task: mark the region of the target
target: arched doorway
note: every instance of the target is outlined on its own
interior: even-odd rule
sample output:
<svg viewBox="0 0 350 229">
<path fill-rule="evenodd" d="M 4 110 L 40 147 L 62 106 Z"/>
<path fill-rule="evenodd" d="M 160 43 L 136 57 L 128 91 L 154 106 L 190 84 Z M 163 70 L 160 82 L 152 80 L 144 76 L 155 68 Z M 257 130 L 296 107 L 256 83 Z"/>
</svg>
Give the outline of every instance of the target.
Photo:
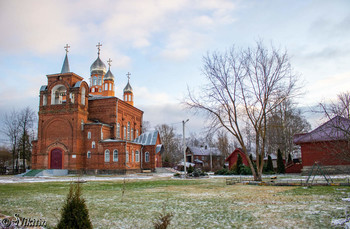
<svg viewBox="0 0 350 229">
<path fill-rule="evenodd" d="M 62 150 L 57 148 L 56 148 L 51 151 L 50 165 L 50 169 L 62 169 Z"/>
</svg>

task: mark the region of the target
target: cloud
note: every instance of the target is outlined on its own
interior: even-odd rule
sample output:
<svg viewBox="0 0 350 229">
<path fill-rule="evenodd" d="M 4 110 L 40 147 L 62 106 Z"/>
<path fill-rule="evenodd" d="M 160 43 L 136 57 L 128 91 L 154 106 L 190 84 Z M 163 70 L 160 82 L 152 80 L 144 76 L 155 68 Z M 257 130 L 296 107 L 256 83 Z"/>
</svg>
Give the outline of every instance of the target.
<svg viewBox="0 0 350 229">
<path fill-rule="evenodd" d="M 138 0 L 130 1 L 126 0 L 116 1 L 107 0 L 101 1 L 90 0 L 82 1 L 71 1 L 67 0 L 57 1 L 36 0 L 28 1 L 12 0 L 14 1 L 2 1 L 0 9 L 0 31 L 6 31 L 6 36 L 0 37 L 0 49 L 13 54 L 28 51 L 38 54 L 48 54 L 62 51 L 62 46 L 66 43 L 73 44 L 80 49 L 85 49 L 91 40 L 100 41 L 101 37 L 108 42 L 113 42 L 113 47 L 120 52 L 128 48 L 142 49 L 156 45 L 160 55 L 171 58 L 186 58 L 193 49 L 205 39 L 208 29 L 212 29 L 221 24 L 232 22 L 232 12 L 236 7 L 231 1 L 225 0 L 216 1 L 208 0 L 195 1 L 187 0 L 168 1 L 158 0 Z"/>
</svg>

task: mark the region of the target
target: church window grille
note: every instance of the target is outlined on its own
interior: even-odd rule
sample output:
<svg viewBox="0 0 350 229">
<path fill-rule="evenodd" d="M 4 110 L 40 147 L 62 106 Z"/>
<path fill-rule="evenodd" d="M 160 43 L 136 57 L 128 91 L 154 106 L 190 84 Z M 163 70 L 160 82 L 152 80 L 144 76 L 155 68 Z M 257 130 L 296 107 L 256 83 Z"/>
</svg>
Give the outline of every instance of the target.
<svg viewBox="0 0 350 229">
<path fill-rule="evenodd" d="M 128 122 L 127 125 L 127 140 L 130 140 L 130 122 Z"/>
<path fill-rule="evenodd" d="M 82 87 L 81 94 L 81 104 L 84 105 L 85 105 L 85 87 Z"/>
<path fill-rule="evenodd" d="M 130 152 L 126 151 L 126 159 L 125 160 L 127 164 L 129 161 L 129 153 Z"/>
<path fill-rule="evenodd" d="M 118 152 L 119 151 L 115 150 L 113 152 L 113 162 L 118 162 Z"/>
<path fill-rule="evenodd" d="M 91 158 L 91 152 L 89 150 L 87 153 L 87 158 Z"/>
<path fill-rule="evenodd" d="M 74 94 L 72 93 L 71 92 L 69 98 L 70 96 L 70 102 L 73 103 L 74 103 Z"/>
<path fill-rule="evenodd" d="M 139 151 L 136 151 L 135 157 L 135 161 L 138 162 L 139 162 L 139 158 L 140 160 L 139 155 Z"/>
<path fill-rule="evenodd" d="M 107 148 L 107 150 L 105 150 L 105 162 L 110 162 L 110 152 Z"/>
<path fill-rule="evenodd" d="M 92 141 L 92 147 L 93 149 L 97 147 L 96 146 L 95 141 Z"/>
<path fill-rule="evenodd" d="M 149 162 L 150 161 L 149 152 L 146 152 L 145 155 L 145 162 Z"/>
<path fill-rule="evenodd" d="M 91 132 L 89 130 L 87 138 L 90 139 L 91 139 Z"/>
<path fill-rule="evenodd" d="M 117 134 L 116 132 L 117 138 L 120 138 L 120 125 L 121 124 L 117 123 Z"/>
<path fill-rule="evenodd" d="M 47 104 L 47 96 L 45 95 L 43 95 L 43 106 L 46 106 Z"/>
</svg>

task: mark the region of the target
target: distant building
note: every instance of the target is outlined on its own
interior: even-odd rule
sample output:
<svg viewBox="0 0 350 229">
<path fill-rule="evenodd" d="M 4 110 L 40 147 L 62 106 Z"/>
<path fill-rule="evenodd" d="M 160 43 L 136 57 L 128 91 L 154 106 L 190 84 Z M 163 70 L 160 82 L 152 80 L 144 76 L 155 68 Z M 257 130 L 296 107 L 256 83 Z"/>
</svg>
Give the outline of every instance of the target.
<svg viewBox="0 0 350 229">
<path fill-rule="evenodd" d="M 142 133 L 143 112 L 134 106 L 133 90 L 129 81 L 123 91 L 123 100 L 115 97 L 115 88 L 114 84 L 115 78 L 110 69 L 111 61 L 108 61 L 109 65 L 108 72 L 100 56 L 100 45 L 98 45 L 98 56 L 90 68 L 90 85 L 80 76 L 70 71 L 67 53 L 60 73 L 47 75 L 47 84 L 42 86 L 40 90 L 38 137 L 33 143 L 32 154 L 32 169 L 56 169 L 81 170 L 87 173 L 123 173 L 132 171 L 151 170 L 162 166 L 161 154 L 163 149 L 158 131 Z"/>
<path fill-rule="evenodd" d="M 337 116 L 317 128 L 308 133 L 294 135 L 294 143 L 301 147 L 302 167 L 303 173 L 307 173 L 316 162 L 324 166 L 328 173 L 342 173 L 350 171 L 350 147 L 349 143 L 350 139 L 350 120 L 339 116 Z"/>
<path fill-rule="evenodd" d="M 229 169 L 230 169 L 237 163 L 238 155 L 239 154 L 242 158 L 242 163 L 247 166 L 249 166 L 248 160 L 244 152 L 240 148 L 236 148 L 226 159 L 225 161 L 229 163 Z M 277 156 L 274 154 L 272 154 L 270 155 L 273 163 L 273 167 L 276 168 L 277 168 Z M 253 162 L 256 162 L 256 157 L 255 153 L 250 154 L 252 155 Z M 267 155 L 264 159 L 264 163 L 267 163 L 268 159 Z"/>
<path fill-rule="evenodd" d="M 188 146 L 186 149 L 186 162 L 193 163 L 197 167 L 199 167 L 207 171 L 211 170 L 215 170 L 221 168 L 223 165 L 224 161 L 224 157 L 218 149 L 219 148 L 211 147 L 206 147 L 208 146 L 200 147 Z"/>
</svg>

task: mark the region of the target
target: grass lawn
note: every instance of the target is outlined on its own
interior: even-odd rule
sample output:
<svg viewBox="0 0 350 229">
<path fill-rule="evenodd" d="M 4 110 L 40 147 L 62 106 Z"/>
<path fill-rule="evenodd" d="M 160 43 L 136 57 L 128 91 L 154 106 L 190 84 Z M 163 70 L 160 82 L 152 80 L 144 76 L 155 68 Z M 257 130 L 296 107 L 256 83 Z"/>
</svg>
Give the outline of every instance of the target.
<svg viewBox="0 0 350 229">
<path fill-rule="evenodd" d="M 225 180 L 217 178 L 212 179 L 190 180 L 171 179 L 167 178 L 154 180 L 126 180 L 125 187 L 122 181 L 92 181 L 82 184 L 84 197 L 86 201 L 94 228 L 152 228 L 153 222 L 157 215 L 166 207 L 165 211 L 174 214 L 169 228 L 310 228 L 330 228 L 332 218 L 344 218 L 344 209 L 350 203 L 341 200 L 350 193 L 350 187 L 333 186 L 305 188 L 301 187 L 286 187 L 235 185 L 225 185 Z M 66 182 L 50 182 L 46 183 L 32 183 L 0 184 L 0 213 L 13 216 L 16 212 L 23 217 L 40 219 L 45 219 L 50 227 L 54 227 L 59 220 L 61 208 L 68 192 L 70 183 Z M 123 198 L 121 192 L 125 190 Z"/>
</svg>

